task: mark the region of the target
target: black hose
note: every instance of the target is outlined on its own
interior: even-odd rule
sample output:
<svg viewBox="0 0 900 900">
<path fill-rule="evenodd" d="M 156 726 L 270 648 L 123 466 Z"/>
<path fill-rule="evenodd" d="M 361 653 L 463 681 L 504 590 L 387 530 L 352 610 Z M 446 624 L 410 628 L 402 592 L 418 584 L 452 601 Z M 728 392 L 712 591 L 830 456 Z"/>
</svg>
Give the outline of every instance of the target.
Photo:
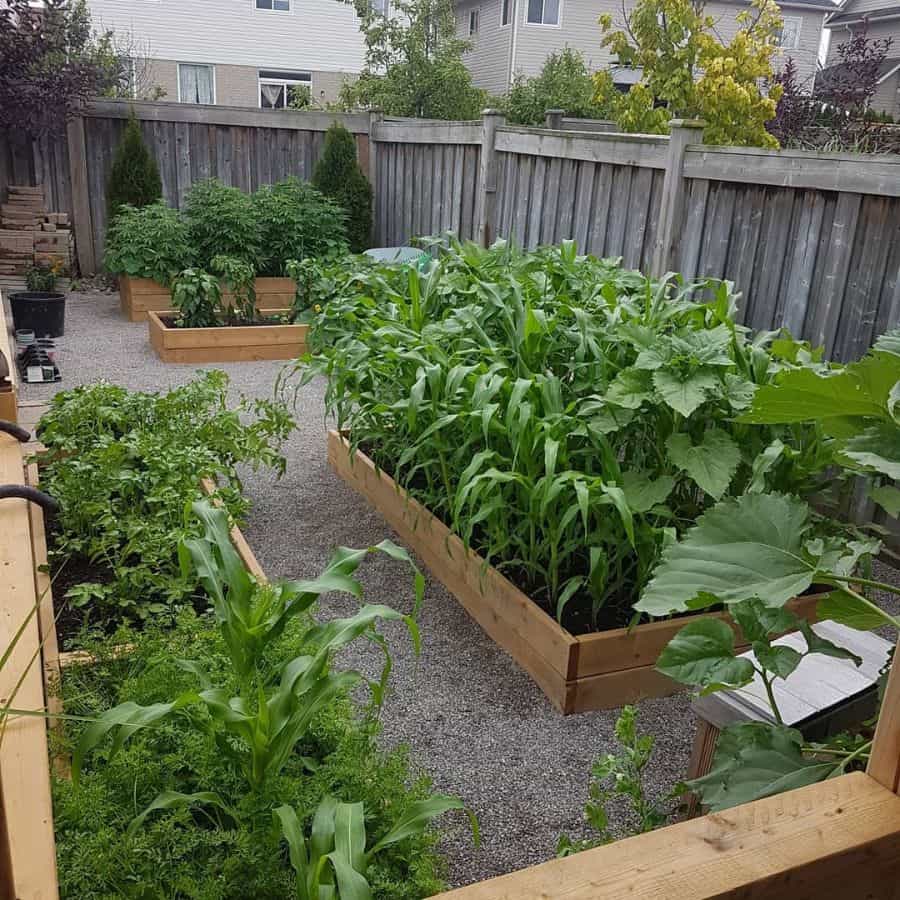
<svg viewBox="0 0 900 900">
<path fill-rule="evenodd" d="M 17 484 L 0 485 L 0 500 L 10 498 L 25 499 L 39 506 L 48 514 L 56 514 L 60 508 L 57 500 L 45 493 L 30 486 Z"/>
<path fill-rule="evenodd" d="M 4 432 L 14 437 L 22 443 L 26 443 L 32 438 L 29 432 L 15 423 L 0 419 L 0 432 Z"/>
</svg>

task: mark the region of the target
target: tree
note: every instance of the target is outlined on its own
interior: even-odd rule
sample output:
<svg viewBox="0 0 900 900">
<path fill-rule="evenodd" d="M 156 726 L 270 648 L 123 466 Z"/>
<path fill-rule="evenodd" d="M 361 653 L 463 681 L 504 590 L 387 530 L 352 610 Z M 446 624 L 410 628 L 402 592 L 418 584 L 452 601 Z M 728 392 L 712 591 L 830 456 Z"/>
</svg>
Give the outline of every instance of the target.
<svg viewBox="0 0 900 900">
<path fill-rule="evenodd" d="M 162 198 L 162 184 L 157 164 L 143 140 L 137 119 L 132 112 L 127 123 L 121 140 L 117 148 L 107 187 L 108 222 L 113 219 L 122 205 L 127 204 L 136 207 L 143 207 Z"/>
<path fill-rule="evenodd" d="M 113 92 L 129 80 L 129 62 L 116 52 L 113 33 L 109 30 L 98 35 L 92 28 L 90 14 L 84 0 L 44 0 L 41 6 L 32 5 L 30 0 L 5 0 L 0 6 L 0 127 L 22 130 L 32 137 L 61 133 L 82 104 L 93 97 Z"/>
<path fill-rule="evenodd" d="M 594 98 L 594 85 L 582 54 L 566 46 L 561 50 L 550 54 L 546 59 L 539 75 L 529 78 L 518 75 L 511 88 L 505 106 L 508 120 L 513 123 L 527 125 L 542 125 L 545 120 L 545 112 L 549 109 L 562 109 L 569 115 L 584 118 L 595 117 L 598 111 Z"/>
<path fill-rule="evenodd" d="M 334 122 L 326 134 L 323 154 L 316 166 L 312 181 L 314 186 L 325 195 L 330 197 L 342 207 L 347 215 L 346 227 L 351 252 L 363 252 L 370 244 L 372 225 L 372 189 L 368 180 L 357 162 L 356 143 L 352 135 L 342 124 Z"/>
<path fill-rule="evenodd" d="M 816 114 L 815 103 L 810 92 L 803 90 L 803 86 L 798 79 L 796 66 L 792 58 L 788 57 L 782 70 L 774 76 L 775 83 L 781 86 L 782 92 L 778 100 L 774 119 L 767 124 L 768 131 L 784 146 L 801 146 L 809 129 L 814 125 Z"/>
<path fill-rule="evenodd" d="M 764 125 L 774 117 L 781 87 L 773 82 L 772 62 L 782 21 L 775 0 L 753 0 L 750 8 L 737 14 L 738 30 L 727 44 L 717 32 L 715 19 L 706 13 L 704 0 L 638 0 L 630 14 L 624 14 L 624 26 L 616 29 L 609 13 L 599 17 L 603 33 L 601 44 L 615 54 L 622 65 L 641 68 L 641 79 L 624 95 L 615 90 L 609 72 L 599 72 L 596 77 L 595 101 L 625 130 L 647 130 L 660 133 L 666 131 L 666 122 L 673 117 L 702 118 L 708 123 L 703 136 L 707 143 L 775 147 L 777 142 Z M 762 82 L 772 83 L 767 95 L 759 88 Z"/>
<path fill-rule="evenodd" d="M 380 109 L 388 115 L 445 119 L 476 119 L 486 104 L 486 93 L 472 85 L 471 76 L 461 57 L 470 45 L 457 37 L 452 0 L 393 0 L 390 18 L 375 10 L 368 0 L 354 0 L 366 48 L 365 66 L 358 80 L 343 85 L 340 104 L 347 109 L 366 107 Z"/>
</svg>

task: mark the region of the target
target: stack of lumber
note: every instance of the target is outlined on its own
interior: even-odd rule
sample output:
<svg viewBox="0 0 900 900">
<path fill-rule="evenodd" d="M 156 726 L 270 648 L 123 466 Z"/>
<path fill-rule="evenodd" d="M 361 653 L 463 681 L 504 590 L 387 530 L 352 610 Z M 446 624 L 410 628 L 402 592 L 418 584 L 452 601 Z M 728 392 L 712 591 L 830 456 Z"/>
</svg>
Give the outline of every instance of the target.
<svg viewBox="0 0 900 900">
<path fill-rule="evenodd" d="M 7 201 L 0 205 L 0 276 L 22 276 L 32 265 L 57 266 L 60 274 L 71 273 L 74 256 L 74 243 L 67 212 L 47 212 L 42 187 L 22 186 L 9 186 Z"/>
</svg>

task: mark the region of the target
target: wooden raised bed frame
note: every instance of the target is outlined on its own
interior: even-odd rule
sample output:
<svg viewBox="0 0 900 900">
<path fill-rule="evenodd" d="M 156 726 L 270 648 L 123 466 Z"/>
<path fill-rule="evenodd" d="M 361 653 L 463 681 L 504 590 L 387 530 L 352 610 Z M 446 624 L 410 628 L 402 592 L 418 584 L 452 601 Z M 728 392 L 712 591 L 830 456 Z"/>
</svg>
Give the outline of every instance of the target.
<svg viewBox="0 0 900 900">
<path fill-rule="evenodd" d="M 127 319 L 132 322 L 145 321 L 149 311 L 166 311 L 172 308 L 171 291 L 151 279 L 120 276 L 118 280 L 121 310 Z M 296 287 L 294 279 L 265 277 L 255 279 L 256 301 L 257 308 L 263 310 L 277 310 L 290 308 L 294 302 Z M 223 303 L 229 303 L 232 296 L 229 292 L 223 291 Z"/>
<path fill-rule="evenodd" d="M 23 500 L 11 499 L 0 502 L 0 570 L 3 590 L 0 594 L 0 654 L 5 650 L 24 621 L 29 620 L 14 651 L 0 673 L 0 705 L 18 685 L 14 704 L 15 708 L 62 713 L 58 688 L 61 669 L 68 663 L 85 662 L 83 652 L 58 653 L 50 578 L 46 572 L 47 550 L 42 510 Z M 54 719 L 25 716 L 8 719 L 0 748 L 0 900 L 57 900 L 58 886 L 50 777 L 51 763 L 48 745 L 48 728 L 58 727 Z M 0 432 L 0 483 L 38 484 L 38 465 L 25 465 L 24 453 L 40 452 L 40 444 L 21 445 L 13 438 Z M 231 528 L 232 543 L 248 570 L 261 581 L 266 576 L 239 528 Z M 57 757 L 51 761 L 57 777 L 67 777 L 69 761 Z M 206 480 L 200 483 L 206 493 L 212 492 L 214 485 Z"/>
<path fill-rule="evenodd" d="M 328 460 L 339 476 L 368 500 L 494 641 L 502 647 L 530 675 L 557 709 L 566 714 L 618 707 L 642 698 L 664 696 L 684 688 L 655 670 L 655 664 L 661 650 L 692 617 L 685 617 L 574 637 L 493 567 L 486 566 L 481 556 L 463 546 L 463 541 L 360 452 L 351 459 L 349 442 L 334 430 L 328 433 Z M 814 622 L 818 597 L 811 594 L 790 602 L 795 613 Z M 707 613 L 728 620 L 726 613 Z M 746 646 L 738 634 L 738 645 Z"/>
<path fill-rule="evenodd" d="M 160 317 L 178 315 L 173 310 L 160 312 L 152 311 L 147 312 L 148 329 L 150 342 L 161 361 L 172 363 L 214 363 L 234 361 L 286 360 L 295 358 L 306 352 L 306 339 L 309 325 L 303 324 L 282 324 L 201 328 L 169 328 Z M 286 313 L 288 310 L 269 310 L 274 313 Z"/>
</svg>

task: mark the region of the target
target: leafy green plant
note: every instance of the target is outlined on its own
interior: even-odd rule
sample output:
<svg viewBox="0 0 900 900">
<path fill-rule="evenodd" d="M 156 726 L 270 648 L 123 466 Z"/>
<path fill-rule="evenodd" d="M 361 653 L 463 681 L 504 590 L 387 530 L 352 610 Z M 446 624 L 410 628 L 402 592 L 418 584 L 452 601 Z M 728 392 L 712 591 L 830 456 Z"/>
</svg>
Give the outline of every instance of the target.
<svg viewBox="0 0 900 900">
<path fill-rule="evenodd" d="M 217 277 L 199 269 L 189 268 L 179 273 L 172 282 L 172 304 L 178 312 L 175 323 L 177 327 L 194 328 L 214 327 L 222 324 L 223 309 L 220 283 Z M 234 260 L 233 265 L 242 271 L 245 264 L 238 260 Z M 215 257 L 218 262 L 227 259 L 231 263 L 231 258 Z M 235 274 L 229 264 L 229 273 Z"/>
<path fill-rule="evenodd" d="M 212 259 L 210 267 L 224 281 L 232 295 L 232 302 L 223 305 L 226 320 L 232 323 L 253 323 L 257 318 L 255 280 L 255 272 L 252 266 L 243 260 L 227 256 L 219 255 Z"/>
<path fill-rule="evenodd" d="M 137 208 L 124 204 L 107 227 L 104 264 L 107 270 L 112 274 L 152 279 L 165 286 L 169 285 L 176 274 L 189 267 L 195 262 L 195 251 L 186 225 L 179 212 L 160 202 Z"/>
<path fill-rule="evenodd" d="M 355 138 L 340 122 L 334 122 L 327 132 L 322 155 L 315 168 L 312 181 L 313 185 L 326 196 L 331 198 L 345 211 L 347 218 L 347 237 L 351 252 L 359 253 L 370 246 L 372 231 L 372 187 L 357 161 L 357 150 Z"/>
<path fill-rule="evenodd" d="M 113 221 L 120 207 L 127 204 L 132 207 L 140 208 L 162 200 L 162 184 L 157 164 L 143 140 L 139 123 L 132 110 L 116 150 L 107 185 L 107 221 Z"/>
<path fill-rule="evenodd" d="M 615 735 L 621 747 L 619 754 L 606 754 L 595 762 L 592 771 L 593 779 L 589 785 L 590 801 L 585 808 L 585 817 L 597 836 L 587 839 L 574 841 L 567 835 L 561 835 L 557 847 L 557 855 L 563 857 L 613 841 L 625 835 L 618 834 L 611 828 L 608 806 L 617 799 L 625 799 L 632 813 L 632 820 L 627 830 L 628 835 L 645 833 L 662 826 L 671 818 L 684 791 L 684 785 L 678 785 L 667 795 L 656 800 L 649 799 L 644 782 L 644 771 L 651 761 L 655 742 L 653 735 L 639 735 L 636 728 L 637 712 L 634 706 L 625 706 L 615 723 Z"/>
<path fill-rule="evenodd" d="M 409 765 L 404 749 L 386 745 L 371 709 L 357 710 L 349 697 L 337 697 L 318 714 L 282 770 L 256 791 L 249 791 L 243 771 L 219 749 L 211 735 L 184 726 L 185 715 L 205 716 L 202 707 L 191 708 L 135 732 L 111 758 L 107 741 L 85 758 L 77 788 L 63 779 L 54 782 L 54 812 L 61 897 L 65 900 L 96 900 L 132 896 L 187 896 L 198 900 L 244 900 L 248 897 L 281 898 L 294 896 L 295 880 L 278 827 L 273 827 L 272 810 L 284 804 L 294 808 L 304 829 L 324 797 L 365 803 L 367 832 L 376 838 L 387 833 L 408 809 L 429 796 L 429 784 L 419 770 Z M 65 709 L 73 715 L 94 721 L 110 707 L 128 701 L 149 706 L 197 690 L 197 675 L 181 667 L 179 660 L 190 659 L 231 697 L 242 692 L 220 632 L 208 616 L 184 610 L 173 625 L 151 624 L 139 631 L 124 627 L 105 639 L 85 637 L 83 647 L 97 660 L 93 665 L 70 667 L 63 681 Z M 372 858 L 366 874 L 374 896 L 386 900 L 415 900 L 441 892 L 442 861 L 435 851 L 436 833 L 432 830 L 387 847 Z M 281 637 L 265 646 L 261 666 L 275 674 L 286 661 L 316 651 L 302 642 L 310 626 L 306 613 L 289 620 Z M 162 793 L 194 794 L 205 791 L 217 793 L 227 802 L 235 817 L 212 805 L 197 804 L 153 812 L 140 827 L 128 828 L 134 818 Z M 74 720 L 67 725 L 62 751 L 72 753 L 88 723 Z M 127 656 L 120 653 L 123 643 L 131 648 Z M 447 816 L 452 832 L 457 823 Z"/>
<path fill-rule="evenodd" d="M 278 276 L 285 275 L 288 260 L 335 257 L 345 254 L 347 249 L 346 214 L 340 205 L 322 194 L 313 187 L 295 178 L 289 178 L 270 186 L 263 186 L 251 198 L 257 219 L 263 259 L 258 268 L 260 274 Z"/>
<path fill-rule="evenodd" d="M 60 268 L 60 264 L 55 263 L 51 266 L 47 266 L 39 265 L 30 267 L 26 272 L 25 277 L 26 287 L 28 291 L 40 292 L 52 292 L 55 288 L 58 275 Z"/>
<path fill-rule="evenodd" d="M 37 430 L 48 450 L 41 483 L 62 505 L 52 539 L 51 561 L 55 572 L 79 563 L 90 565 L 95 577 L 72 586 L 66 599 L 93 621 L 163 616 L 178 606 L 198 600 L 196 580 L 185 579 L 179 568 L 174 549 L 190 529 L 184 518 L 184 505 L 202 496 L 199 480 L 207 478 L 217 481 L 216 494 L 238 520 L 247 510 L 237 472 L 238 464 L 270 467 L 283 472 L 284 462 L 277 449 L 294 425 L 284 408 L 275 402 L 241 400 L 233 410 L 227 407 L 228 378 L 223 372 L 211 372 L 166 394 L 134 392 L 103 383 L 57 393 Z"/>
<path fill-rule="evenodd" d="M 197 264 L 208 269 L 213 258 L 220 255 L 241 259 L 258 270 L 266 253 L 260 217 L 251 196 L 236 188 L 227 186 L 215 178 L 193 183 L 187 194 L 185 201 L 185 218 L 189 231 L 191 244 L 196 250 Z"/>
<path fill-rule="evenodd" d="M 310 835 L 307 841 L 295 810 L 285 804 L 272 812 L 288 845 L 291 864 L 296 873 L 296 900 L 370 900 L 372 893 L 366 874 L 373 859 L 380 852 L 394 844 L 422 834 L 432 820 L 448 810 L 465 808 L 457 797 L 433 796 L 409 806 L 405 813 L 382 838 L 366 849 L 367 840 L 364 803 L 339 803 L 329 796 L 322 801 L 313 818 Z"/>
<path fill-rule="evenodd" d="M 817 364 L 808 346 L 774 333 L 753 335 L 733 321 L 737 298 L 728 283 L 709 281 L 687 284 L 674 275 L 657 282 L 621 268 L 616 261 L 579 256 L 573 242 L 524 254 L 501 242 L 489 250 L 451 242 L 427 273 L 391 264 L 331 273 L 333 295 L 312 327 L 313 360 L 303 363 L 307 379 L 320 372 L 329 379 L 326 401 L 340 428 L 349 429 L 352 448 L 364 448 L 376 463 L 547 610 L 575 631 L 628 625 L 633 606 L 663 551 L 720 497 L 773 489 L 806 493 L 841 484 L 825 475 L 834 451 L 815 425 L 756 426 L 735 421 L 751 405 L 754 393 L 782 370 Z"/>
</svg>

